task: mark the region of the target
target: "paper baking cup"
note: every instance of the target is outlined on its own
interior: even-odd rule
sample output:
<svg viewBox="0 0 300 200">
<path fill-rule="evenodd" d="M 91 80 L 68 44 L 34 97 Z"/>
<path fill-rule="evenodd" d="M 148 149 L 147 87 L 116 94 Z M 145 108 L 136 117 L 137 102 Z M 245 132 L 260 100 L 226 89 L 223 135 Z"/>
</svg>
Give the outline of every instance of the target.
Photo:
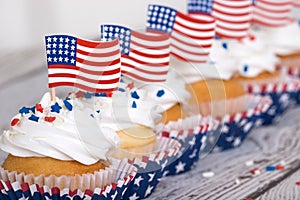
<svg viewBox="0 0 300 200">
<path fill-rule="evenodd" d="M 81 176 L 62 176 L 58 177 L 54 176 L 43 177 L 43 176 L 36 177 L 32 175 L 25 175 L 24 173 L 10 172 L 1 168 L 0 171 L 0 199 L 31 199 L 35 200 L 44 199 L 114 199 L 123 199 L 123 194 L 133 180 L 137 172 L 137 168 L 127 162 L 127 160 L 121 160 L 111 159 L 111 165 L 104 170 L 101 170 L 92 174 L 85 174 Z M 74 187 L 74 185 L 79 185 L 79 187 Z M 84 190 L 83 188 L 89 188 Z M 66 189 L 59 189 L 64 188 Z"/>
<path fill-rule="evenodd" d="M 295 79 L 300 79 L 300 67 L 282 67 L 282 69 L 283 73 L 284 73 Z M 293 96 L 292 97 L 297 105 L 300 105 L 300 89 L 296 92 L 292 93 Z M 299 60 L 298 66 L 300 65 L 300 61 Z"/>
<path fill-rule="evenodd" d="M 297 101 L 299 95 L 300 81 L 299 79 L 286 78 L 284 81 L 275 83 L 270 83 L 258 84 L 254 83 L 252 84 L 248 83 L 246 86 L 247 90 L 249 94 L 259 94 L 263 96 L 269 96 L 272 100 L 272 104 L 268 110 L 263 115 L 263 120 L 262 124 L 264 125 L 268 125 L 279 119 L 280 116 L 287 110 L 289 106 L 293 104 L 293 102 Z"/>
<path fill-rule="evenodd" d="M 150 195 L 154 191 L 156 187 L 163 175 L 164 168 L 169 165 L 176 160 L 181 144 L 176 140 L 165 137 L 159 137 L 159 135 L 157 139 L 158 143 L 158 148 L 157 152 L 152 153 L 148 155 L 143 156 L 140 158 L 138 157 L 133 159 L 129 159 L 128 162 L 136 167 L 137 167 L 138 171 L 133 181 L 129 185 L 127 190 L 124 194 L 123 199 L 141 199 L 146 197 Z"/>
<path fill-rule="evenodd" d="M 266 112 L 272 103 L 271 99 L 268 97 L 263 97 L 259 95 L 248 95 L 247 101 L 247 105 L 245 111 L 237 113 L 233 115 L 228 114 L 223 117 L 219 119 L 221 121 L 220 134 L 218 135 L 213 135 L 207 134 L 207 145 L 211 146 L 215 145 L 213 151 L 221 151 L 229 149 L 240 146 L 245 139 L 256 125 L 261 118 L 261 115 Z M 215 134 L 217 132 L 209 132 Z"/>
<path fill-rule="evenodd" d="M 165 126 L 161 132 L 162 135 L 178 140 L 181 144 L 180 150 L 178 154 L 178 159 L 169 165 L 165 167 L 164 176 L 174 175 L 182 173 L 187 171 L 191 169 L 196 163 L 199 159 L 200 153 L 205 143 L 206 139 L 206 133 L 209 131 L 215 130 L 219 123 L 215 120 L 210 119 L 208 118 L 204 118 L 199 115 L 195 116 L 189 117 L 183 120 L 174 121 L 170 122 Z"/>
</svg>

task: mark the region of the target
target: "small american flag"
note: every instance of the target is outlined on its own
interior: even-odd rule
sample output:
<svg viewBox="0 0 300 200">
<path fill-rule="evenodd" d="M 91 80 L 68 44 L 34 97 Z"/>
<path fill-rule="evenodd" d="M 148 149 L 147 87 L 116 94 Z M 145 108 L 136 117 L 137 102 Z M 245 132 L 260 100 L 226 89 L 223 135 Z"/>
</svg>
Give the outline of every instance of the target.
<svg viewBox="0 0 300 200">
<path fill-rule="evenodd" d="M 121 73 L 124 75 L 136 80 L 144 82 L 165 82 L 169 68 L 170 54 L 170 42 L 168 34 L 161 34 L 141 33 L 122 26 L 112 25 L 102 25 L 101 30 L 102 34 L 101 35 L 102 39 L 106 41 L 110 41 L 116 38 L 120 39 L 121 57 Z"/>
<path fill-rule="evenodd" d="M 195 18 L 169 7 L 157 5 L 149 5 L 148 10 L 147 30 L 150 32 L 161 32 L 170 34 L 171 38 L 171 55 L 172 55 L 181 60 L 196 63 L 204 63 L 207 61 L 210 48 L 212 44 L 215 33 L 215 21 L 212 17 L 208 16 L 202 19 Z"/>
<path fill-rule="evenodd" d="M 300 8 L 300 0 L 293 0 L 293 6 L 297 8 Z"/>
<path fill-rule="evenodd" d="M 48 68 L 49 88 L 60 86 L 73 86 L 85 91 L 97 93 L 104 92 L 111 92 L 116 89 L 120 78 L 120 57 L 119 43 L 117 39 L 110 42 L 95 42 L 82 39 L 67 35 L 51 35 L 45 37 L 46 43 L 46 49 Z"/>
<path fill-rule="evenodd" d="M 274 27 L 282 26 L 287 24 L 291 22 L 290 17 L 292 6 L 293 1 L 297 2 L 295 1 L 297 0 L 256 0 L 254 1 L 253 2 L 254 6 L 253 7 L 253 22 L 263 25 L 263 26 Z"/>
<path fill-rule="evenodd" d="M 226 38 L 242 38 L 247 36 L 250 25 L 252 8 L 251 7 L 251 0 L 188 0 L 188 12 L 193 16 L 206 14 L 211 15 L 216 19 L 216 35 Z"/>
</svg>

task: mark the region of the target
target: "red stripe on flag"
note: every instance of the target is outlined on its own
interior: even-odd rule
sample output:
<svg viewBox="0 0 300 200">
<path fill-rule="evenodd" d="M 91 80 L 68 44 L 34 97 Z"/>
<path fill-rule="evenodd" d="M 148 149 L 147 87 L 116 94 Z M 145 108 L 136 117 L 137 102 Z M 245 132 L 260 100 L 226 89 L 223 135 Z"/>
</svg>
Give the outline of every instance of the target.
<svg viewBox="0 0 300 200">
<path fill-rule="evenodd" d="M 138 80 L 145 82 L 163 82 L 166 80 L 164 79 L 160 79 L 154 80 L 156 79 L 151 79 L 139 76 L 134 73 L 132 73 L 128 71 L 127 71 L 123 73 L 125 74 L 123 75 L 126 75 Z"/>
<path fill-rule="evenodd" d="M 120 72 L 120 68 L 112 70 L 109 70 L 109 68 L 105 69 L 105 68 L 103 69 L 107 71 L 100 70 L 102 71 L 96 70 L 89 70 L 75 66 L 65 65 L 61 65 L 57 64 L 55 65 L 49 65 L 48 69 L 67 69 L 74 70 L 88 74 L 93 75 L 112 75 Z"/>
<path fill-rule="evenodd" d="M 93 66 L 98 67 L 102 66 L 101 67 L 105 66 L 103 67 L 115 65 L 119 63 L 120 63 L 120 58 L 110 61 L 102 62 L 96 62 L 82 59 L 78 57 L 76 58 L 76 62 L 82 63 L 83 64 Z"/>
<path fill-rule="evenodd" d="M 171 56 L 172 55 L 181 60 L 189 62 L 198 63 L 206 63 L 206 61 L 204 60 L 196 60 L 187 58 L 179 55 L 173 52 L 171 52 Z"/>
<path fill-rule="evenodd" d="M 145 34 L 137 32 L 138 31 L 131 30 L 131 32 L 132 36 L 143 39 L 144 40 L 156 42 L 165 41 L 163 40 L 168 40 L 170 36 L 168 36 L 170 35 L 165 33 L 150 35 L 152 34 Z"/>
<path fill-rule="evenodd" d="M 113 47 L 117 45 L 118 45 L 119 42 L 118 39 L 116 39 L 111 41 L 101 42 L 103 41 L 98 42 L 85 40 L 78 38 L 77 39 L 77 44 L 83 46 L 91 48 L 100 49 Z"/>
<path fill-rule="evenodd" d="M 120 51 L 118 48 L 117 50 L 105 53 L 99 53 L 87 52 L 80 49 L 77 49 L 77 53 L 79 53 L 86 56 L 95 57 L 108 57 L 116 55 L 120 53 Z"/>
<path fill-rule="evenodd" d="M 135 66 L 127 63 L 123 63 L 122 66 L 125 66 L 141 72 L 153 75 L 166 75 L 168 72 L 168 70 L 160 72 L 151 71 L 142 69 Z M 125 74 L 126 74 L 126 71 L 122 70 L 124 71 L 121 70 L 122 73 Z"/>
<path fill-rule="evenodd" d="M 112 79 L 108 80 L 104 80 L 100 78 L 102 77 L 100 75 L 98 81 L 97 79 L 93 79 L 87 78 L 83 76 L 74 74 L 62 73 L 58 73 L 56 74 L 49 74 L 48 77 L 51 78 L 75 78 L 76 80 L 80 80 L 85 81 L 90 83 L 99 84 L 109 84 L 118 83 L 119 79 L 119 78 Z"/>
</svg>

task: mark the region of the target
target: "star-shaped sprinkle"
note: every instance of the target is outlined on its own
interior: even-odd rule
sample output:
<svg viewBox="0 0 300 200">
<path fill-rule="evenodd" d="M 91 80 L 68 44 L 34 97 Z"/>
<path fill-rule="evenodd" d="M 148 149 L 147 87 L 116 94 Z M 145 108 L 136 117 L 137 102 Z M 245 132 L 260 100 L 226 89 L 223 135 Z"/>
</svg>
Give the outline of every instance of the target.
<svg viewBox="0 0 300 200">
<path fill-rule="evenodd" d="M 56 117 L 54 116 L 46 116 L 44 119 L 45 121 L 51 123 L 55 121 Z"/>
<path fill-rule="evenodd" d="M 15 126 L 15 125 L 19 124 L 20 120 L 21 119 L 15 118 L 11 121 L 11 126 Z"/>
<path fill-rule="evenodd" d="M 223 41 L 222 46 L 225 50 L 228 50 L 228 46 L 226 42 L 224 42 Z"/>
<path fill-rule="evenodd" d="M 51 112 L 61 113 L 60 112 L 60 110 L 63 108 L 60 106 L 59 105 L 57 102 L 55 104 L 51 106 Z"/>
<path fill-rule="evenodd" d="M 95 111 L 98 113 L 100 113 L 100 110 Z"/>
<path fill-rule="evenodd" d="M 136 91 L 135 91 L 131 93 L 131 97 L 137 99 L 139 99 L 140 98 Z"/>
<path fill-rule="evenodd" d="M 36 104 L 36 111 L 37 111 L 41 113 L 43 113 L 43 109 L 44 110 L 41 104 Z"/>
<path fill-rule="evenodd" d="M 34 113 L 35 113 L 36 107 L 37 106 L 34 106 L 29 109 Z"/>
<path fill-rule="evenodd" d="M 137 108 L 137 105 L 135 101 L 133 101 L 132 106 L 132 108 Z"/>
<path fill-rule="evenodd" d="M 28 119 L 32 121 L 38 122 L 39 119 L 40 118 L 32 114 Z"/>
<path fill-rule="evenodd" d="M 30 108 L 22 107 L 19 111 L 20 114 L 28 114 L 30 112 Z"/>
<path fill-rule="evenodd" d="M 71 103 L 70 103 L 66 98 L 63 102 L 66 108 L 70 111 L 72 111 L 73 107 Z"/>
<path fill-rule="evenodd" d="M 166 92 L 162 89 L 163 90 L 159 90 L 156 95 L 158 96 L 156 97 L 162 97 L 165 93 Z"/>
</svg>

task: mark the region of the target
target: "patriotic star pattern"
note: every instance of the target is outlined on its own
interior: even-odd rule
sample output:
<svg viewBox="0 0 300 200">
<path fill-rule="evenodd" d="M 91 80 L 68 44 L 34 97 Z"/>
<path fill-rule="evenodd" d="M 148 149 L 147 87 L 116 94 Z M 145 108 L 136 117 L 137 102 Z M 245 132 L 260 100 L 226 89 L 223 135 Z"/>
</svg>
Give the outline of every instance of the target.
<svg viewBox="0 0 300 200">
<path fill-rule="evenodd" d="M 242 38 L 247 36 L 250 25 L 252 11 L 251 2 L 250 0 L 188 0 L 188 11 L 192 16 L 200 18 L 207 15 L 210 15 L 214 17 L 216 21 L 216 35 L 220 37 L 229 38 Z"/>
<path fill-rule="evenodd" d="M 84 91 L 97 93 L 104 92 L 111 92 L 115 90 L 120 78 L 120 65 L 121 67 L 119 45 L 117 39 L 109 42 L 98 42 L 82 39 L 67 35 L 51 35 L 45 37 L 46 43 L 46 50 L 48 66 L 49 88 L 61 86 L 71 86 L 76 87 Z"/>
<path fill-rule="evenodd" d="M 186 14 L 180 12 L 172 8 L 164 6 L 158 5 L 149 5 L 148 8 L 147 31 L 151 32 L 155 32 L 166 33 L 170 34 L 171 44 L 171 54 L 178 59 L 194 63 L 204 63 L 207 61 L 209 53 L 215 34 L 215 21 L 212 17 L 208 16 L 204 18 L 200 19 L 194 18 Z"/>
<path fill-rule="evenodd" d="M 101 25 L 101 33 L 102 40 L 106 41 L 110 41 L 116 38 L 118 38 L 120 42 L 121 54 L 121 73 L 125 76 L 143 82 L 165 82 L 169 68 L 170 54 L 170 42 L 168 34 L 158 34 L 140 33 L 136 31 L 130 29 L 126 27 L 114 25 Z"/>
<path fill-rule="evenodd" d="M 170 137 L 179 140 L 181 144 L 182 145 L 178 156 L 176 160 L 169 165 L 166 166 L 164 172 L 164 176 L 167 176 L 179 174 L 187 171 L 191 169 L 194 164 L 199 160 L 200 152 L 202 144 L 203 138 L 206 137 L 206 134 L 209 129 L 209 125 L 202 125 L 192 129 L 177 131 L 173 131 L 170 133 Z"/>
<path fill-rule="evenodd" d="M 293 2 L 297 2 L 294 0 L 279 0 L 281 1 L 275 0 L 255 0 L 253 3 L 253 22 L 264 26 L 270 27 L 274 27 L 283 26 L 291 22 L 290 16 L 292 7 L 293 7 Z"/>
<path fill-rule="evenodd" d="M 248 85 L 247 88 L 248 93 L 253 94 L 257 94 L 269 97 L 272 99 L 272 104 L 266 112 L 262 113 L 262 115 L 261 120 L 263 125 L 267 125 L 271 124 L 283 114 L 289 107 L 290 104 L 291 106 L 291 101 L 297 101 L 299 93 L 300 83 L 300 81 L 296 79 L 292 79 L 292 81 L 288 82 L 276 83 L 272 83 L 260 85 Z"/>
</svg>

